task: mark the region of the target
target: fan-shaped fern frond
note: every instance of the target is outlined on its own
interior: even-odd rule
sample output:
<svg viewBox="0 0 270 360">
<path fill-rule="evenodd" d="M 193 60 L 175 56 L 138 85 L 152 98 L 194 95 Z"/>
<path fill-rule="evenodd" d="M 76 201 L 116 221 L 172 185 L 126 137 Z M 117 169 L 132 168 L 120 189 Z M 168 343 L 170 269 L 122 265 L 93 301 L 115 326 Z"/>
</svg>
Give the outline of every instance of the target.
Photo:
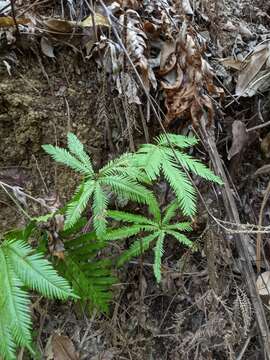
<svg viewBox="0 0 270 360">
<path fill-rule="evenodd" d="M 178 205 L 177 201 L 175 201 L 165 210 L 163 218 L 159 210 L 159 217 L 154 217 L 154 219 L 147 218 L 144 216 L 118 211 L 109 210 L 108 213 L 109 217 L 115 220 L 128 223 L 128 225 L 113 229 L 109 229 L 106 234 L 104 240 L 118 240 L 136 236 L 136 239 L 129 249 L 123 252 L 117 260 L 117 265 L 121 266 L 133 257 L 141 254 L 148 250 L 152 242 L 157 239 L 154 249 L 155 259 L 153 267 L 155 276 L 158 282 L 161 280 L 161 262 L 163 251 L 163 243 L 167 235 L 171 235 L 175 237 L 175 231 L 178 235 L 177 240 L 181 239 L 183 244 L 190 247 L 192 243 L 185 236 L 180 233 L 180 231 L 190 231 L 191 229 L 190 223 L 178 223 L 170 224 L 170 220 L 175 216 Z"/>
</svg>

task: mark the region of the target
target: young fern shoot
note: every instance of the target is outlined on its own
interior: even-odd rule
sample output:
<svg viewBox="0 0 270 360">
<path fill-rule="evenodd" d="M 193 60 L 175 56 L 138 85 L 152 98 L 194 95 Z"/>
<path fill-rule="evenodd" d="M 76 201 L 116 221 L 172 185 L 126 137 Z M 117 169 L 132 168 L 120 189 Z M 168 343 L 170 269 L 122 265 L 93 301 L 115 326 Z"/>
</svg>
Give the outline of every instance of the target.
<svg viewBox="0 0 270 360">
<path fill-rule="evenodd" d="M 48 145 L 43 145 L 43 149 L 52 156 L 54 160 L 71 168 L 75 171 L 83 175 L 84 179 L 75 192 L 75 194 L 67 206 L 66 214 L 65 229 L 72 227 L 78 221 L 89 202 L 92 202 L 93 220 L 94 228 L 99 239 L 105 234 L 107 225 L 107 211 L 109 200 L 109 191 L 120 197 L 140 203 L 149 205 L 151 212 L 157 205 L 153 193 L 144 186 L 139 183 L 139 181 L 146 183 L 147 179 L 143 172 L 137 167 L 132 165 L 132 160 L 133 154 L 125 154 L 116 159 L 111 161 L 98 171 L 94 171 L 91 161 L 82 144 L 74 134 L 68 133 L 68 149 L 64 149 L 56 146 Z"/>
<path fill-rule="evenodd" d="M 156 181 L 160 175 L 162 173 L 174 192 L 178 201 L 180 207 L 184 215 L 189 216 L 193 216 L 196 211 L 196 204 L 195 189 L 186 172 L 190 172 L 203 178 L 206 180 L 220 184 L 222 184 L 221 179 L 216 175 L 200 161 L 185 153 L 183 150 L 197 144 L 198 140 L 194 137 L 188 137 L 180 135 L 170 134 L 165 135 L 161 135 L 155 139 L 155 144 L 146 144 L 142 145 L 133 158 L 134 164 L 145 172 L 151 181 Z M 169 146 L 172 145 L 173 149 Z"/>
<path fill-rule="evenodd" d="M 160 209 L 156 208 L 152 218 L 125 212 L 112 210 L 107 212 L 110 218 L 129 224 L 117 229 L 108 230 L 105 236 L 106 239 L 111 240 L 119 240 L 134 236 L 139 237 L 131 246 L 131 247 L 122 254 L 117 261 L 117 265 L 121 266 L 133 257 L 138 256 L 146 251 L 155 241 L 154 250 L 154 262 L 153 269 L 157 282 L 160 282 L 161 278 L 161 262 L 164 249 L 164 242 L 168 236 L 174 237 L 178 241 L 185 246 L 192 247 L 193 243 L 181 232 L 192 231 L 191 224 L 188 222 L 171 222 L 179 207 L 177 201 L 173 201 L 164 212 L 164 214 L 161 214 Z"/>
</svg>

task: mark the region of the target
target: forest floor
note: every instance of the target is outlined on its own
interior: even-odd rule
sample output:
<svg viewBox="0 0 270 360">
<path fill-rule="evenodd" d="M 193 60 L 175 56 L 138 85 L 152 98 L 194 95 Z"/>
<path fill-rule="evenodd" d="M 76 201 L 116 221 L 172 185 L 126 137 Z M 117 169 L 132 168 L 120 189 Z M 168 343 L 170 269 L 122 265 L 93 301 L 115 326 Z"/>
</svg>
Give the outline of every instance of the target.
<svg viewBox="0 0 270 360">
<path fill-rule="evenodd" d="M 193 253 L 170 244 L 165 248 L 162 283 L 157 286 L 151 268 L 153 261 L 151 253 L 129 263 L 118 275 L 119 282 L 114 287 L 114 297 L 108 315 L 81 313 L 72 302 L 64 304 L 33 296 L 33 314 L 36 345 L 42 359 L 137 360 L 184 360 L 266 359 L 251 297 L 241 269 L 241 258 L 235 245 L 235 240 L 219 189 L 198 181 L 198 187 L 204 203 L 198 197 L 198 211 L 191 239 L 198 243 L 200 251 Z M 74 132 L 86 147 L 97 168 L 117 155 L 138 146 L 162 132 L 160 124 L 147 104 L 143 91 L 139 90 L 129 108 L 125 110 L 115 81 L 101 60 L 106 55 L 100 33 L 107 34 L 111 29 L 99 30 L 97 43 L 93 28 L 84 33 L 85 41 L 58 33 L 59 29 L 46 33 L 47 39 L 41 43 L 45 33 L 36 29 L 42 26 L 34 19 L 63 18 L 70 21 L 68 2 L 48 1 L 22 3 L 18 1 L 16 12 L 30 18 L 34 25 L 20 29 L 21 35 L 16 34 L 14 27 L 0 27 L 0 182 L 21 189 L 41 202 L 27 200 L 27 211 L 34 216 L 42 213 L 41 200 L 50 205 L 63 206 L 71 196 L 79 180 L 72 172 L 56 165 L 42 150 L 41 144 L 65 145 L 67 132 Z M 170 18 L 177 25 L 187 22 L 191 36 L 204 38 L 199 54 L 212 66 L 214 90 L 204 83 L 199 92 L 210 93 L 213 118 L 208 121 L 215 131 L 217 148 L 225 168 L 242 224 L 258 224 L 261 207 L 269 180 L 270 138 L 269 126 L 270 94 L 270 5 L 266 0 L 248 1 L 165 1 L 134 1 L 118 1 L 126 11 L 131 9 L 141 17 L 147 46 L 143 51 L 150 65 L 157 59 L 150 52 L 160 47 L 160 41 L 169 42 L 162 31 L 174 38 L 177 31 L 160 29 L 153 19 L 166 23 Z M 165 112 L 171 121 L 162 120 L 167 131 L 185 134 L 198 133 L 200 118 L 195 114 L 180 110 L 176 116 L 164 98 L 161 72 L 156 76 L 157 87 L 150 90 L 163 120 Z M 26 225 L 27 220 L 15 202 L 20 202 L 18 193 L 13 193 L 13 200 L 1 189 L 0 194 L 0 232 Z M 247 243 L 251 263 L 256 273 L 256 232 L 249 231 Z M 269 268 L 270 249 L 266 234 L 263 238 L 264 260 L 261 269 L 262 273 Z M 192 154 L 211 166 L 209 151 L 200 145 Z M 269 225 L 270 203 L 266 201 L 261 218 L 263 226 Z M 66 346 L 66 357 L 54 356 L 52 346 Z M 270 322 L 268 299 L 264 299 L 264 315 Z M 161 182 L 157 187 L 162 200 L 167 187 Z M 207 211 L 205 204 L 220 222 L 214 224 Z M 179 93 L 180 104 L 187 102 L 187 110 L 193 105 Z M 52 344 L 55 334 L 60 335 L 60 345 Z M 90 16 L 86 4 L 79 16 Z M 74 346 L 75 352 L 64 344 L 68 338 Z M 27 359 L 27 354 L 22 351 L 18 358 Z M 155 82 L 148 72 L 148 85 Z M 128 130 L 126 120 L 127 112 L 131 124 Z M 141 99 L 141 105 L 137 105 L 136 96 Z M 171 52 L 166 59 L 169 66 Z M 164 2 L 170 7 L 164 10 Z"/>
</svg>

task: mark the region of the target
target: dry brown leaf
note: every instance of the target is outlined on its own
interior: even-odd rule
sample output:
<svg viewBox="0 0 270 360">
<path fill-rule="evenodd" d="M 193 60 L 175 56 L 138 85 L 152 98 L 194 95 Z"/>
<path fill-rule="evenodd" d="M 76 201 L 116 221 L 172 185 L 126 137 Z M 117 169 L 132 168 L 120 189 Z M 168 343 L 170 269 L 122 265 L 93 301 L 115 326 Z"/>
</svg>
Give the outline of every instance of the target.
<svg viewBox="0 0 270 360">
<path fill-rule="evenodd" d="M 72 342 L 69 337 L 55 334 L 50 338 L 46 347 L 46 359 L 49 360 L 79 360 L 79 357 L 75 350 L 75 348 Z"/>
<path fill-rule="evenodd" d="M 108 27 L 110 26 L 108 20 L 105 16 L 101 14 L 96 12 L 94 16 L 95 26 L 104 26 Z M 78 24 L 83 27 L 93 27 L 93 25 L 92 16 L 88 16 L 87 18 L 82 21 L 82 22 Z"/>
<path fill-rule="evenodd" d="M 232 132 L 233 138 L 231 147 L 228 153 L 228 160 L 231 160 L 231 158 L 240 152 L 244 147 L 247 141 L 248 137 L 245 124 L 242 121 L 236 120 L 233 123 L 232 128 Z"/>
<path fill-rule="evenodd" d="M 168 73 L 175 67 L 177 58 L 176 57 L 175 51 L 176 49 L 176 45 L 175 41 L 168 41 L 164 42 L 161 50 L 160 59 L 160 66 L 159 75 L 162 76 L 167 74 Z"/>
<path fill-rule="evenodd" d="M 267 295 L 270 296 L 270 271 L 266 271 L 259 275 L 256 282 L 257 290 L 258 291 L 259 295 L 263 296 Z"/>
<path fill-rule="evenodd" d="M 13 18 L 9 16 L 2 16 L 4 17 L 0 17 L 0 27 L 7 27 L 14 26 L 16 25 Z M 16 18 L 16 23 L 20 25 L 26 25 L 30 23 L 31 21 L 30 19 L 26 18 Z"/>
<path fill-rule="evenodd" d="M 242 62 L 239 60 L 232 57 L 226 57 L 228 58 L 219 59 L 219 63 L 220 62 L 226 67 L 231 68 L 236 70 L 240 70 L 248 63 L 246 62 Z"/>
<path fill-rule="evenodd" d="M 42 37 L 41 40 L 41 49 L 44 54 L 48 57 L 53 58 L 55 57 L 54 53 L 54 49 L 49 39 L 45 38 L 47 37 Z"/>
<path fill-rule="evenodd" d="M 51 18 L 52 19 L 49 19 L 44 22 L 45 24 L 51 31 L 63 33 L 70 33 L 72 32 L 74 28 L 74 24 L 72 22 L 64 20 L 55 19 Z"/>
<path fill-rule="evenodd" d="M 253 53 L 251 55 L 248 63 L 239 74 L 235 92 L 237 96 L 242 96 L 252 81 L 262 68 L 267 61 L 270 55 L 270 44 L 269 42 L 261 45 L 257 47 Z"/>
</svg>

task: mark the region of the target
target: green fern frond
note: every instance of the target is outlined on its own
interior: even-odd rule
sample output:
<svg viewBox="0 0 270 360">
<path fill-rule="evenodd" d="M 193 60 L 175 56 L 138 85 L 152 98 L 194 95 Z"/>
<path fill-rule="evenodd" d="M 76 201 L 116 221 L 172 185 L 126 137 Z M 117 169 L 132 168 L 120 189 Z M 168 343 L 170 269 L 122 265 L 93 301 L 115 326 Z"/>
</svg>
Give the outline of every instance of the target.
<svg viewBox="0 0 270 360">
<path fill-rule="evenodd" d="M 163 224 L 168 224 L 171 220 L 176 214 L 177 210 L 179 209 L 179 205 L 177 201 L 173 201 L 165 210 L 165 212 L 163 218 Z"/>
<path fill-rule="evenodd" d="M 157 179 L 160 173 L 161 166 L 162 162 L 162 152 L 160 148 L 158 146 L 150 144 L 145 144 L 140 147 L 138 151 L 134 154 L 133 159 L 134 164 L 139 168 L 144 170 L 151 181 L 153 181 Z"/>
<path fill-rule="evenodd" d="M 0 356 L 1 356 L 6 360 L 16 360 L 16 345 L 13 339 L 13 337 L 9 328 L 9 318 L 8 320 L 6 315 L 8 315 L 4 312 L 4 308 L 0 308 Z"/>
<path fill-rule="evenodd" d="M 107 196 L 102 189 L 99 183 L 97 182 L 94 189 L 93 196 L 93 222 L 94 228 L 98 237 L 99 238 L 100 238 L 105 234 L 106 230 L 106 225 L 107 223 L 106 218 L 107 214 L 108 198 Z"/>
<path fill-rule="evenodd" d="M 65 230 L 69 229 L 70 228 L 78 221 L 81 216 L 82 213 L 85 209 L 89 200 L 92 195 L 94 188 L 95 183 L 92 179 L 80 184 L 74 196 L 68 204 L 67 206 L 66 215 Z"/>
<path fill-rule="evenodd" d="M 162 230 L 159 235 L 155 246 L 154 251 L 155 256 L 154 259 L 154 264 L 153 268 L 154 270 L 154 274 L 158 283 L 161 281 L 161 260 L 163 255 L 164 249 L 163 251 L 163 246 L 165 234 Z"/>
<path fill-rule="evenodd" d="M 155 199 L 152 192 L 128 177 L 121 175 L 112 175 L 100 180 L 100 182 L 103 186 L 107 186 L 111 187 L 116 194 L 128 200 L 131 200 L 139 203 L 148 204 L 154 203 Z"/>
<path fill-rule="evenodd" d="M 180 233 L 176 231 L 170 230 L 166 230 L 167 233 L 173 236 L 182 244 L 188 247 L 192 247 L 193 246 L 193 242 L 186 237 L 185 235 Z"/>
<path fill-rule="evenodd" d="M 152 234 L 151 234 L 140 239 L 135 241 L 128 250 L 127 250 L 118 258 L 117 265 L 119 267 L 121 266 L 132 258 L 138 256 L 148 250 L 152 241 L 153 241 L 158 237 L 159 233 L 160 232 L 156 232 Z"/>
<path fill-rule="evenodd" d="M 181 135 L 171 134 L 161 134 L 155 139 L 157 144 L 161 146 L 168 146 L 169 148 L 170 144 L 173 146 L 175 146 L 181 148 L 188 148 L 197 144 L 198 143 L 198 139 L 195 137 L 189 137 Z"/>
<path fill-rule="evenodd" d="M 67 137 L 68 139 L 68 147 L 69 151 L 75 155 L 86 167 L 89 171 L 89 172 L 93 174 L 94 173 L 92 165 L 90 158 L 86 152 L 85 152 L 83 144 L 80 141 L 76 136 L 76 135 L 72 133 L 68 133 Z"/>
<path fill-rule="evenodd" d="M 195 214 L 196 210 L 196 202 L 195 191 L 191 183 L 184 172 L 176 168 L 170 161 L 168 158 L 167 161 L 164 161 L 162 167 L 164 175 L 169 184 L 172 188 L 178 200 L 181 209 L 184 215 L 191 216 Z"/>
<path fill-rule="evenodd" d="M 108 241 L 125 239 L 127 238 L 136 235 L 142 231 L 143 231 L 143 228 L 139 225 L 132 225 L 130 226 L 123 227 L 116 229 L 108 229 L 106 233 L 103 237 L 103 240 L 110 240 Z"/>
<path fill-rule="evenodd" d="M 14 272 L 19 279 L 29 288 L 35 290 L 49 298 L 67 299 L 69 297 L 76 297 L 66 280 L 59 276 L 50 263 L 44 258 L 42 254 L 34 253 L 31 247 L 22 241 L 18 240 L 4 242 L 2 246 L 3 251 L 6 257 L 8 257 Z"/>
<path fill-rule="evenodd" d="M 136 214 L 134 214 L 122 211 L 113 210 L 109 210 L 108 212 L 108 216 L 115 220 L 120 221 L 131 222 L 135 224 L 144 224 L 155 225 L 157 224 L 153 221 L 144 216 Z"/>
<path fill-rule="evenodd" d="M 6 257 L 1 247 L 0 249 L 1 278 L 1 286 L 3 293 L 4 291 L 3 297 L 1 300 L 1 310 L 3 310 L 8 321 L 6 325 L 12 335 L 14 341 L 19 345 L 24 346 L 28 346 L 31 341 L 31 334 L 30 330 L 31 326 L 31 321 L 29 309 L 30 302 L 27 293 L 23 290 L 21 288 L 23 284 L 16 276 L 14 273 L 8 257 Z M 1 323 L 1 317 L 0 320 Z"/>
<path fill-rule="evenodd" d="M 207 180 L 218 183 L 219 184 L 223 184 L 223 183 L 220 178 L 213 173 L 210 169 L 198 160 L 189 155 L 184 153 L 177 150 L 174 151 L 174 154 L 171 149 L 167 149 L 166 153 L 173 158 L 175 154 L 176 155 L 182 167 Z"/>
<path fill-rule="evenodd" d="M 180 222 L 182 223 L 177 223 L 170 225 L 166 225 L 166 229 L 180 231 L 188 231 L 186 232 L 192 231 L 192 227 L 190 222 Z"/>
<path fill-rule="evenodd" d="M 43 145 L 42 147 L 46 153 L 47 153 L 52 156 L 52 157 L 55 161 L 65 165 L 71 168 L 75 171 L 87 176 L 91 175 L 90 169 L 83 163 L 81 162 L 72 155 L 65 149 L 61 148 L 57 146 L 49 145 Z"/>
</svg>

